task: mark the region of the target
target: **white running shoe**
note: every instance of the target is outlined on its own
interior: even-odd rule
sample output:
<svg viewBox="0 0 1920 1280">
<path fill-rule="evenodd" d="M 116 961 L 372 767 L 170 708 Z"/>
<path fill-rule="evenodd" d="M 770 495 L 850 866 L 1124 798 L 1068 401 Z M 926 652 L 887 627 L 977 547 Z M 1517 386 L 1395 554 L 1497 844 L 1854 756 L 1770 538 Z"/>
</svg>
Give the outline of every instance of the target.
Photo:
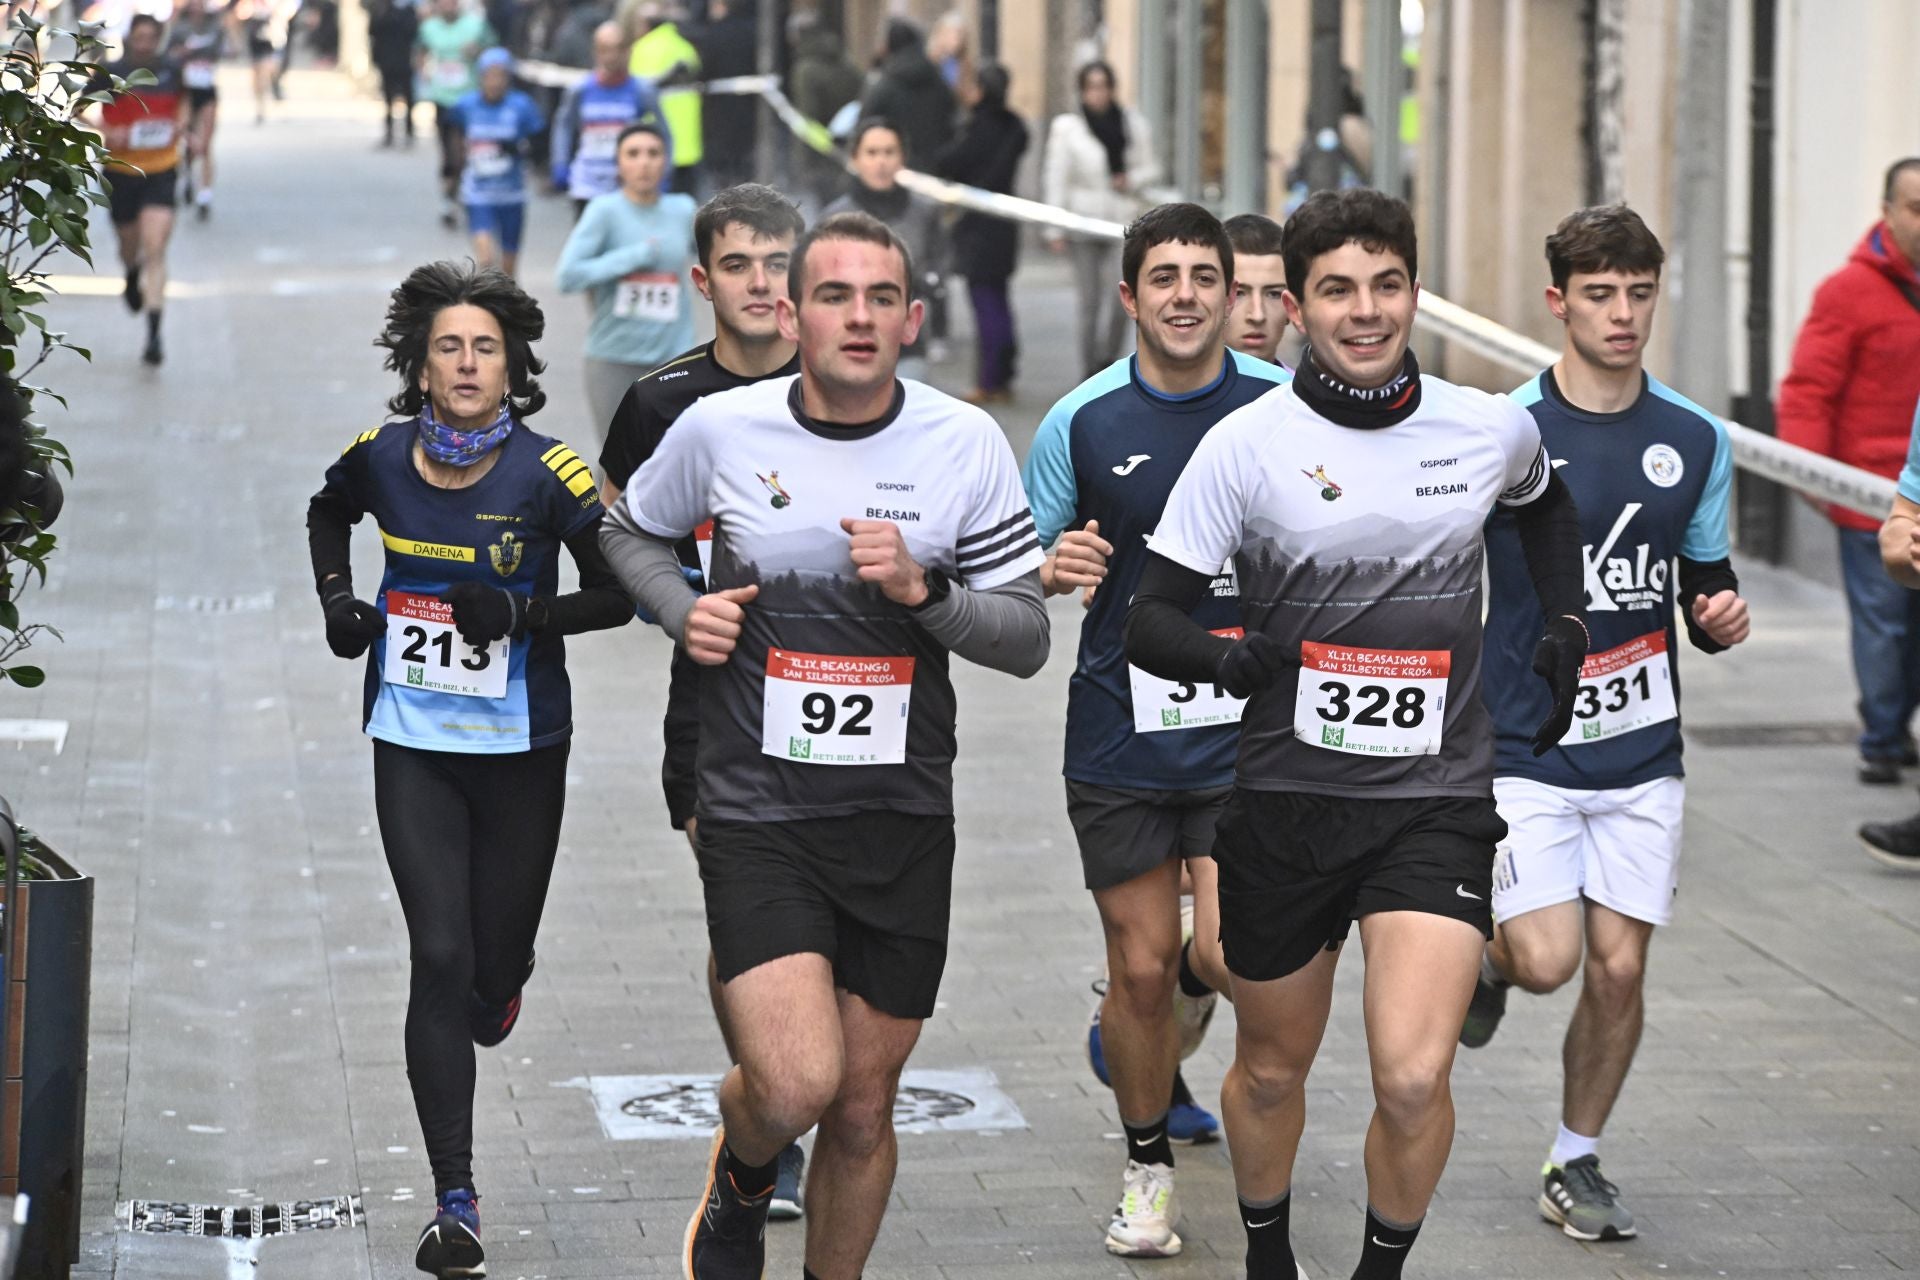
<svg viewBox="0 0 1920 1280">
<path fill-rule="evenodd" d="M 1210 992 L 1200 997 L 1190 997 L 1176 984 L 1174 996 L 1174 1016 L 1179 1035 L 1180 1057 L 1183 1061 L 1193 1055 L 1202 1043 L 1218 1004 L 1218 993 Z M 1181 923 L 1183 945 L 1192 938 L 1194 930 L 1194 906 L 1191 898 L 1182 898 Z"/>
<path fill-rule="evenodd" d="M 1170 1166 L 1129 1160 L 1124 1176 L 1122 1194 L 1109 1225 L 1105 1243 L 1109 1253 L 1130 1257 L 1171 1257 L 1181 1252 L 1183 1242 L 1173 1229 L 1178 1216 L 1174 1190 L 1174 1169 Z"/>
</svg>

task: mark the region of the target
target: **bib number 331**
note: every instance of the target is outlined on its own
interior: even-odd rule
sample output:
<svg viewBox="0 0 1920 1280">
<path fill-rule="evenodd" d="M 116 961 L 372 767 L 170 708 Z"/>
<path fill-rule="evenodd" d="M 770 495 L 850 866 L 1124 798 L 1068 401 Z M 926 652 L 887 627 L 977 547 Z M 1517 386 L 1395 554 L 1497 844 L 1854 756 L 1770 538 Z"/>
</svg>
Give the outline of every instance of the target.
<svg viewBox="0 0 1920 1280">
<path fill-rule="evenodd" d="M 771 648 L 768 653 L 763 708 L 763 754 L 798 763 L 852 766 L 904 763 L 915 658 L 892 656 L 858 657 L 801 653 Z"/>
<path fill-rule="evenodd" d="M 454 625 L 452 606 L 433 596 L 390 591 L 386 595 L 387 627 L 383 674 L 386 683 L 434 692 L 484 698 L 505 697 L 511 641 L 505 637 L 484 647 L 473 647 L 460 637 Z"/>
<path fill-rule="evenodd" d="M 1219 686 L 1166 680 L 1129 665 L 1129 675 L 1135 732 L 1145 733 L 1197 728 L 1240 722 L 1246 700 L 1235 698 Z M 1245 633 L 1241 627 L 1213 630 L 1215 635 L 1237 640 Z"/>
<path fill-rule="evenodd" d="M 1565 747 L 1598 741 L 1677 718 L 1665 633 L 1654 632 L 1602 653 L 1588 656 L 1583 664 L 1572 724 L 1560 743 Z"/>
<path fill-rule="evenodd" d="M 1450 651 L 1387 650 L 1303 642 L 1294 724 L 1296 737 L 1312 746 L 1345 753 L 1378 756 L 1433 755 L 1440 751 L 1450 663 Z"/>
</svg>

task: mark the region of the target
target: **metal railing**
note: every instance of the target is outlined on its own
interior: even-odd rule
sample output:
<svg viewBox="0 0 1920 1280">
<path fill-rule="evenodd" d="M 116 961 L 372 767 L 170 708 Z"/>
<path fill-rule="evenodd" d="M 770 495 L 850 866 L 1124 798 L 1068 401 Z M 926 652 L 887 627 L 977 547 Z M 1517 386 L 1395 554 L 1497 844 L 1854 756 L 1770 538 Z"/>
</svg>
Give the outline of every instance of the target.
<svg viewBox="0 0 1920 1280">
<path fill-rule="evenodd" d="M 1897 488 L 1894 481 L 1806 450 L 1723 417 L 1737 468 L 1879 520 L 1889 512 Z M 1531 375 L 1559 360 L 1560 352 L 1450 301 L 1429 289 L 1422 289 L 1415 325 L 1433 337 L 1462 347 L 1520 375 Z M 947 207 L 984 213 L 1065 233 L 1117 240 L 1124 235 L 1124 224 L 1080 215 L 1037 201 L 992 192 L 905 169 L 898 177 L 900 184 Z M 802 143 L 826 155 L 840 155 L 826 127 L 802 115 L 782 93 L 776 76 L 742 76 L 685 86 L 707 93 L 756 94 Z M 517 74 L 532 83 L 560 88 L 578 82 L 586 72 L 549 63 L 523 62 Z"/>
</svg>

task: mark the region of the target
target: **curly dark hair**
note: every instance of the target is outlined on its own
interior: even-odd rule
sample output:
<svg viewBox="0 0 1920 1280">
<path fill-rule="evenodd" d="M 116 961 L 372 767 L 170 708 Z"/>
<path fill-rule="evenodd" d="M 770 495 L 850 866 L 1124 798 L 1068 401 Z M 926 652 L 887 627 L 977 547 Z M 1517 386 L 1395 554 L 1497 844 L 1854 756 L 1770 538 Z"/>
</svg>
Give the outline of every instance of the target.
<svg viewBox="0 0 1920 1280">
<path fill-rule="evenodd" d="M 508 371 L 508 402 L 517 421 L 531 417 L 543 407 L 547 398 L 535 377 L 545 371 L 545 363 L 534 355 L 531 347 L 543 336 L 545 319 L 540 305 L 501 270 L 468 262 L 438 261 L 417 267 L 393 290 L 383 328 L 373 344 L 387 351 L 384 367 L 401 375 L 401 390 L 386 402 L 390 412 L 403 417 L 416 417 L 426 403 L 426 394 L 419 385 L 434 321 L 442 309 L 470 304 L 488 311 L 498 321 L 504 338 Z"/>
</svg>

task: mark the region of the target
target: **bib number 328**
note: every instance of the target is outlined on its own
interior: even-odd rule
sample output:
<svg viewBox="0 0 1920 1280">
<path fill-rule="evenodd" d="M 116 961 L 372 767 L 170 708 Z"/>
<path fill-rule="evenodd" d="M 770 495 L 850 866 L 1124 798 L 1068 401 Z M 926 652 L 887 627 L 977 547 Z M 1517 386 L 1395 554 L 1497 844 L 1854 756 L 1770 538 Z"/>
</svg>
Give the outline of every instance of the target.
<svg viewBox="0 0 1920 1280">
<path fill-rule="evenodd" d="M 485 647 L 473 647 L 460 637 L 453 623 L 452 606 L 432 596 L 390 591 L 386 594 L 387 634 L 382 678 L 389 684 L 435 692 L 482 698 L 502 698 L 506 693 L 511 640 L 505 637 Z"/>
<path fill-rule="evenodd" d="M 763 754 L 799 763 L 850 766 L 904 763 L 915 658 L 892 656 L 858 657 L 801 653 L 771 648 L 768 653 L 763 708 Z"/>
<path fill-rule="evenodd" d="M 1294 723 L 1296 738 L 1318 748 L 1352 754 L 1379 756 L 1431 755 L 1440 752 L 1450 664 L 1450 651 L 1386 650 L 1303 642 Z"/>
</svg>

